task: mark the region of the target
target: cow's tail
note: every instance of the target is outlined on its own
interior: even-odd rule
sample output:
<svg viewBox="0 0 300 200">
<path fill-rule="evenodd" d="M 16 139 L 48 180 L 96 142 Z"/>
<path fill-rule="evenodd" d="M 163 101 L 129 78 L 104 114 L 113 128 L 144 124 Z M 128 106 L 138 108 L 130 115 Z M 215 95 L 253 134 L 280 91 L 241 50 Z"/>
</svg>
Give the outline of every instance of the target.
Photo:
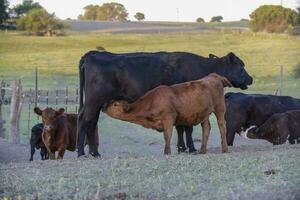
<svg viewBox="0 0 300 200">
<path fill-rule="evenodd" d="M 79 66 L 79 78 L 80 86 L 79 84 L 80 89 L 79 87 L 80 92 L 79 103 L 79 112 L 83 106 L 83 99 L 84 87 L 85 79 L 84 75 L 85 67 L 84 69 L 85 56 L 84 56 L 80 59 Z"/>
</svg>

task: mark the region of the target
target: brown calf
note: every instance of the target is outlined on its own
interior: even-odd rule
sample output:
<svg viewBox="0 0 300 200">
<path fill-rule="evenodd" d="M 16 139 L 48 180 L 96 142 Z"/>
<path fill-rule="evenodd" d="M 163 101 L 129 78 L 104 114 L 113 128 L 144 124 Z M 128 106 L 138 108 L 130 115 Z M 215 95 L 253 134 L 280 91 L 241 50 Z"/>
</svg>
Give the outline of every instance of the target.
<svg viewBox="0 0 300 200">
<path fill-rule="evenodd" d="M 55 110 L 51 108 L 47 108 L 42 110 L 38 107 L 34 107 L 34 111 L 36 114 L 41 116 L 43 121 L 44 127 L 42 135 L 42 139 L 48 151 L 50 159 L 55 159 L 55 152 L 58 151 L 58 155 L 57 159 L 63 159 L 64 154 L 66 149 L 70 151 L 75 151 L 76 147 L 77 131 L 77 114 L 64 113 L 64 109 L 60 108 L 59 110 Z M 96 130 L 95 139 L 97 147 L 99 144 L 99 140 L 97 127 Z"/>
<path fill-rule="evenodd" d="M 131 104 L 123 100 L 115 101 L 106 106 L 103 110 L 105 112 L 110 116 L 114 118 L 139 124 L 147 128 L 151 128 L 164 133 L 165 145 L 164 154 L 171 154 L 170 142 L 171 140 L 173 126 L 182 125 L 192 126 L 201 123 L 202 129 L 202 143 L 200 153 L 206 153 L 207 149 L 207 142 L 211 127 L 209 120 L 209 116 L 212 112 L 216 115 L 218 124 L 220 130 L 222 142 L 222 152 L 227 152 L 228 150 L 226 138 L 225 113 L 224 87 L 233 85 L 224 77 L 215 74 L 211 74 L 206 77 L 199 80 L 168 86 L 160 86 L 150 91 L 138 100 Z"/>
</svg>

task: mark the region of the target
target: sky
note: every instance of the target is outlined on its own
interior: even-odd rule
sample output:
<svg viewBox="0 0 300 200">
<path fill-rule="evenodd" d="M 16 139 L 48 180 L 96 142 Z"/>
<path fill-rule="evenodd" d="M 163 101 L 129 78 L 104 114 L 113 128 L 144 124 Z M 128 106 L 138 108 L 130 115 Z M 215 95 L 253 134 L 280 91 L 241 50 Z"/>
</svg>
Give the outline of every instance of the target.
<svg viewBox="0 0 300 200">
<path fill-rule="evenodd" d="M 117 2 L 123 4 L 129 13 L 129 19 L 134 20 L 134 16 L 136 12 L 140 12 L 144 13 L 147 21 L 170 21 L 193 22 L 199 17 L 203 18 L 207 21 L 213 16 L 222 15 L 225 21 L 230 21 L 239 20 L 243 18 L 249 18 L 249 14 L 254 10 L 261 5 L 269 4 L 278 5 L 282 2 L 283 6 L 295 9 L 300 3 L 298 5 L 299 0 L 34 0 L 40 3 L 49 12 L 55 12 L 56 16 L 62 19 L 71 18 L 76 19 L 79 14 L 83 14 L 83 7 L 90 4 L 96 4 L 100 5 L 109 2 Z M 8 0 L 11 6 L 22 2 L 22 0 Z"/>
</svg>

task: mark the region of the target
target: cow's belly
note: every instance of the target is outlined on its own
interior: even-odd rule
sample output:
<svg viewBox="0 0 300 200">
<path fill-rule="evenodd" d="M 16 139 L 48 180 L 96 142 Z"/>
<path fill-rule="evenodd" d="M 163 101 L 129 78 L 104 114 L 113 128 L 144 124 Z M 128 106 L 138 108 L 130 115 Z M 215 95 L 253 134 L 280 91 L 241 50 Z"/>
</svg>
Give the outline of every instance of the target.
<svg viewBox="0 0 300 200">
<path fill-rule="evenodd" d="M 203 111 L 188 113 L 183 113 L 179 114 L 177 118 L 176 119 L 175 125 L 190 125 L 188 126 L 198 125 L 198 124 L 203 122 L 204 120 L 208 118 L 212 111 L 210 110 L 205 110 L 207 111 Z"/>
</svg>

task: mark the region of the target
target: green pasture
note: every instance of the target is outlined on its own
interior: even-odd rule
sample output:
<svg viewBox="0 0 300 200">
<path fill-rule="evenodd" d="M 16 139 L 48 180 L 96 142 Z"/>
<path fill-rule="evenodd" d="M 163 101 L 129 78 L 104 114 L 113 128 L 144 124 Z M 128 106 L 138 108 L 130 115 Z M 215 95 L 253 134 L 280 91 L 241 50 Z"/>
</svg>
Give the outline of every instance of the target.
<svg viewBox="0 0 300 200">
<path fill-rule="evenodd" d="M 221 56 L 231 52 L 235 53 L 246 62 L 246 68 L 255 79 L 255 83 L 250 90 L 259 91 L 263 90 L 273 92 L 276 90 L 279 77 L 279 66 L 284 65 L 284 79 L 285 83 L 284 87 L 289 90 L 295 90 L 295 84 L 300 82 L 293 79 L 291 75 L 294 66 L 300 62 L 300 37 L 274 34 L 254 33 L 247 31 L 236 31 L 225 29 L 224 30 L 208 31 L 193 33 L 174 33 L 152 34 L 115 34 L 86 32 L 84 33 L 76 33 L 72 32 L 64 37 L 47 37 L 25 36 L 18 32 L 0 32 L 0 79 L 10 80 L 15 79 L 22 79 L 25 87 L 34 87 L 34 71 L 35 67 L 39 67 L 39 83 L 40 88 L 53 88 L 78 85 L 78 63 L 81 56 L 86 52 L 90 50 L 94 50 L 96 46 L 103 46 L 107 51 L 118 52 L 157 51 L 187 51 L 206 56 L 211 53 Z M 287 94 L 293 94 L 288 91 Z"/>
</svg>

